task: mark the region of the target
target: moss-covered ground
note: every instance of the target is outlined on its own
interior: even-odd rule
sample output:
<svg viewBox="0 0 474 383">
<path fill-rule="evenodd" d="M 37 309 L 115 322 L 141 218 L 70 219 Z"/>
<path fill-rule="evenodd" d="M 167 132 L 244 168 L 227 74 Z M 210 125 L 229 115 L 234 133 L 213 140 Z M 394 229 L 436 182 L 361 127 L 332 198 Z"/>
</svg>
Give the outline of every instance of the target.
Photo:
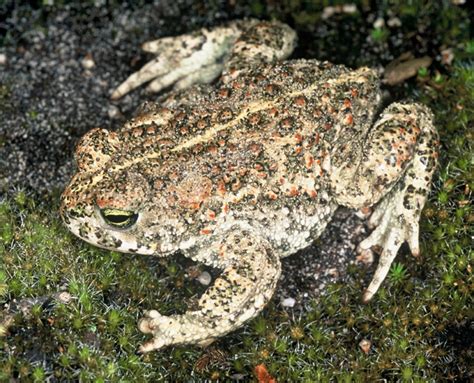
<svg viewBox="0 0 474 383">
<path fill-rule="evenodd" d="M 439 47 L 450 48 L 454 59 L 447 64 L 437 60 L 429 69 L 421 69 L 416 77 L 390 89 L 391 94 L 417 100 L 430 106 L 434 113 L 441 140 L 440 167 L 421 221 L 422 260 L 416 261 L 403 250 L 378 294 L 369 305 L 361 305 L 360 298 L 365 270 L 355 267 L 348 271 L 354 276 L 352 284 L 333 284 L 311 309 L 295 317 L 272 302 L 259 317 L 204 351 L 196 347 L 175 347 L 145 355 L 136 355 L 137 346 L 146 339 L 137 329 L 136 324 L 143 311 L 152 307 L 165 314 L 182 311 L 205 288 L 196 282 L 186 279 L 183 263 L 179 258 L 163 260 L 101 250 L 78 240 L 63 227 L 58 216 L 59 190 L 40 196 L 29 190 L 16 189 L 3 196 L 0 205 L 0 381 L 80 381 L 107 382 L 235 380 L 246 381 L 264 380 L 262 367 L 279 382 L 342 382 L 403 381 L 411 382 L 467 381 L 474 379 L 473 330 L 473 224 L 472 191 L 474 187 L 473 129 L 474 113 L 474 75 L 473 66 L 474 42 L 469 34 L 469 15 L 464 9 L 447 2 L 411 2 L 403 6 L 381 1 L 375 12 L 366 1 L 358 5 L 381 17 L 398 17 L 401 22 L 399 36 L 393 36 L 393 29 L 382 25 L 376 28 L 358 19 L 366 14 L 338 15 L 321 38 L 317 40 L 312 28 L 321 18 L 324 1 L 312 6 L 296 0 L 276 6 L 271 2 L 254 2 L 248 6 L 254 16 L 279 18 L 290 21 L 304 37 L 298 55 L 311 53 L 351 65 L 373 64 L 376 56 L 386 49 L 401 50 L 422 44 L 425 54 L 432 54 Z M 412 39 L 416 25 L 423 25 L 430 40 L 397 46 L 397 39 Z M 361 31 L 351 46 L 331 42 L 353 34 L 352 28 L 360 25 Z M 365 353 L 359 343 L 364 339 L 369 346 Z"/>
</svg>

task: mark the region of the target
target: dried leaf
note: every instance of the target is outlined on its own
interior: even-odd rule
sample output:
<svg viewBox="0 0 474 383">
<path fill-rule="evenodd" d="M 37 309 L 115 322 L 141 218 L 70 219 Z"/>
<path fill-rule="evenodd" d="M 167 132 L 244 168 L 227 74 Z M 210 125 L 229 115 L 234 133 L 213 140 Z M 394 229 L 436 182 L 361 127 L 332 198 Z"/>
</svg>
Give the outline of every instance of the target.
<svg viewBox="0 0 474 383">
<path fill-rule="evenodd" d="M 269 373 L 265 365 L 264 364 L 260 364 L 255 367 L 254 371 L 256 376 L 259 383 L 277 383 L 277 380 L 272 377 Z"/>
<path fill-rule="evenodd" d="M 388 65 L 385 70 L 384 77 L 384 82 L 390 85 L 393 85 L 401 83 L 407 79 L 411 77 L 415 76 L 420 68 L 426 68 L 430 66 L 432 62 L 432 58 L 427 56 L 421 57 L 423 58 L 409 59 L 404 62 L 402 57 L 396 60 Z"/>
</svg>

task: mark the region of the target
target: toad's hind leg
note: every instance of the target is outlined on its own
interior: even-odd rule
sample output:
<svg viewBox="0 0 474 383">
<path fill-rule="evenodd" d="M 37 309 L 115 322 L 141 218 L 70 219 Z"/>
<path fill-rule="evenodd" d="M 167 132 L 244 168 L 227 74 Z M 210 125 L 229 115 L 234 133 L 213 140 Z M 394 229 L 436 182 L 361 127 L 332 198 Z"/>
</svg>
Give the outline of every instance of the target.
<svg viewBox="0 0 474 383">
<path fill-rule="evenodd" d="M 233 45 L 228 59 L 225 63 L 223 74 L 221 78 L 224 83 L 236 78 L 239 76 L 240 72 L 264 63 L 272 63 L 284 60 L 290 56 L 296 46 L 297 36 L 295 31 L 286 24 L 276 21 L 241 20 L 236 22 L 242 32 Z"/>
<path fill-rule="evenodd" d="M 401 245 L 407 240 L 413 255 L 417 256 L 419 252 L 418 236 L 421 211 L 425 203 L 437 162 L 438 135 L 433 125 L 431 112 L 424 106 L 417 104 L 405 104 L 395 103 L 386 108 L 374 127 L 367 141 L 369 145 L 364 150 L 362 160 L 358 164 L 350 163 L 331 173 L 333 192 L 338 203 L 351 207 L 358 208 L 378 203 L 368 223 L 375 228 L 368 238 L 361 242 L 359 246 L 360 251 L 378 245 L 383 249 L 374 276 L 363 297 L 363 301 L 369 301 L 377 291 L 386 276 L 393 261 Z"/>
<path fill-rule="evenodd" d="M 223 72 L 222 78 L 224 82 L 237 76 L 241 70 L 263 63 L 269 63 L 284 59 L 290 55 L 295 45 L 296 39 L 296 34 L 288 25 L 275 21 L 270 22 L 251 19 L 234 21 L 211 29 L 204 28 L 192 33 L 174 37 L 165 37 L 154 41 L 148 42 L 143 45 L 144 50 L 157 56 L 137 72 L 132 74 L 112 92 L 111 98 L 116 100 L 146 82 L 150 82 L 147 89 L 151 92 L 158 92 L 170 86 L 176 89 L 184 89 L 196 84 L 206 84 L 211 82 Z"/>
</svg>

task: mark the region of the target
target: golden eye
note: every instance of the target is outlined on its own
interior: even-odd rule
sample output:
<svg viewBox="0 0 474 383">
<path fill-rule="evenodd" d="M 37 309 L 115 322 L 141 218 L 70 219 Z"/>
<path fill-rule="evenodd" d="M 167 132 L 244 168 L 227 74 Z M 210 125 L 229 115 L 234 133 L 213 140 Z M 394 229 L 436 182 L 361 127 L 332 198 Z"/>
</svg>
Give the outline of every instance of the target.
<svg viewBox="0 0 474 383">
<path fill-rule="evenodd" d="M 118 228 L 122 228 L 122 229 L 131 227 L 138 219 L 138 213 L 131 211 L 122 210 L 118 209 L 112 209 L 106 208 L 100 210 L 102 216 L 105 222 L 109 225 Z"/>
</svg>

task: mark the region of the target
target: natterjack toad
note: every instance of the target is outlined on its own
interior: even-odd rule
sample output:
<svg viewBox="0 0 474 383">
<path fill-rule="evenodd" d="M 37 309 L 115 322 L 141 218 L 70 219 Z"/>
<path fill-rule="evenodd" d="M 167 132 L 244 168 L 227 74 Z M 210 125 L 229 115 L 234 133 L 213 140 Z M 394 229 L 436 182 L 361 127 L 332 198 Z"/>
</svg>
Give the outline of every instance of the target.
<svg viewBox="0 0 474 383">
<path fill-rule="evenodd" d="M 140 348 L 144 352 L 174 344 L 208 344 L 257 315 L 271 298 L 281 272 L 280 259 L 307 246 L 321 234 L 339 205 L 355 209 L 375 207 L 369 222 L 376 228 L 359 246 L 365 250 L 377 245 L 383 249 L 374 277 L 364 295 L 366 301 L 372 297 L 384 279 L 401 244 L 407 241 L 414 255 L 418 254 L 419 220 L 437 161 L 437 136 L 430 111 L 423 105 L 412 103 L 394 103 L 379 112 L 381 96 L 377 74 L 369 68 L 351 70 L 343 66 L 314 60 L 285 60 L 291 53 L 296 41 L 295 32 L 283 23 L 248 20 L 234 22 L 225 26 L 181 36 L 164 38 L 144 45 L 144 50 L 157 54 L 155 59 L 129 78 L 113 92 L 112 98 L 118 98 L 150 79 L 149 89 L 159 91 L 172 85 L 173 89 L 157 103 L 147 105 L 117 132 L 94 128 L 82 138 L 76 149 L 78 171 L 62 195 L 61 215 L 71 231 L 84 240 L 106 249 L 166 257 L 178 251 L 199 262 L 221 269 L 222 273 L 199 300 L 198 308 L 183 315 L 163 316 L 152 309 L 139 324 L 140 331 L 152 334 L 153 339 Z M 201 85 L 215 80 L 221 74 L 215 85 Z"/>
</svg>

